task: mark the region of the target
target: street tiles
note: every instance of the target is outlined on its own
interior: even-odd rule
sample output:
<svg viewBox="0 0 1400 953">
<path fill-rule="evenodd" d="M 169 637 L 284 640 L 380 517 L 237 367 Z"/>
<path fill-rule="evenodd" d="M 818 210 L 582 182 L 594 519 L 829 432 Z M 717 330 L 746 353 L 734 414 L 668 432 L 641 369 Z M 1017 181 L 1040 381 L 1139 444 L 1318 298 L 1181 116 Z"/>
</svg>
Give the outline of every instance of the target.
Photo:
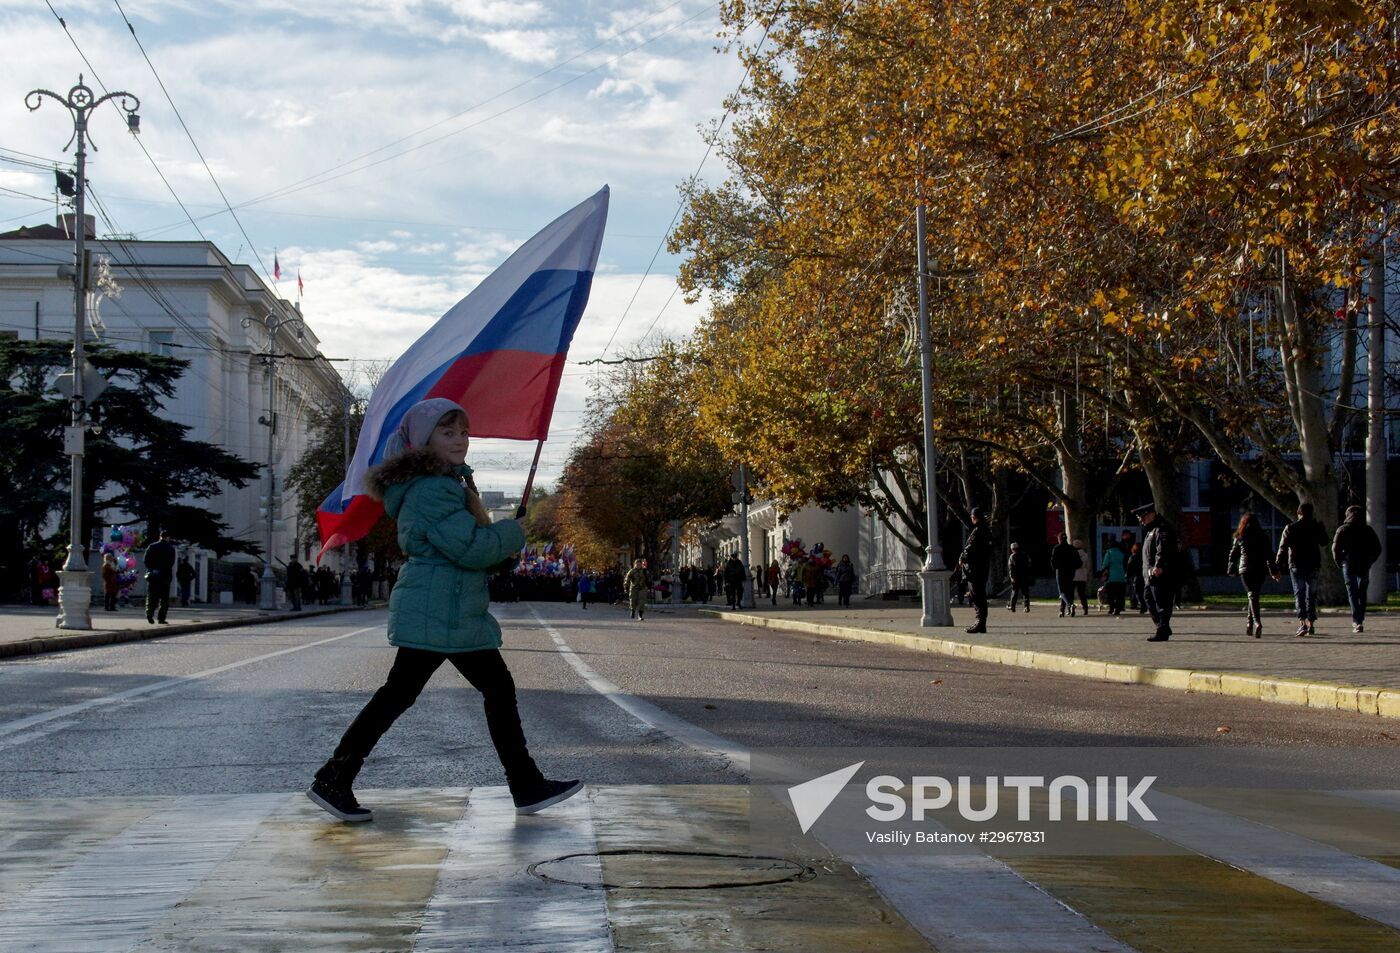
<svg viewBox="0 0 1400 953">
<path fill-rule="evenodd" d="M 741 785 L 601 786 L 532 817 L 517 817 L 505 788 L 364 791 L 360 798 L 376 812 L 369 825 L 336 824 L 298 793 L 187 797 L 105 798 L 0 802 L 0 951 L 346 951 L 533 951 L 539 953 L 694 951 L 1037 953 L 1156 951 L 1400 951 L 1400 795 L 1390 792 L 1175 793 L 1161 828 L 1118 825 L 1114 856 L 942 856 L 909 863 L 895 857 L 844 862 L 813 841 L 793 835 L 781 857 L 749 858 L 749 791 Z M 1163 837 L 1185 849 L 1164 855 Z"/>
</svg>

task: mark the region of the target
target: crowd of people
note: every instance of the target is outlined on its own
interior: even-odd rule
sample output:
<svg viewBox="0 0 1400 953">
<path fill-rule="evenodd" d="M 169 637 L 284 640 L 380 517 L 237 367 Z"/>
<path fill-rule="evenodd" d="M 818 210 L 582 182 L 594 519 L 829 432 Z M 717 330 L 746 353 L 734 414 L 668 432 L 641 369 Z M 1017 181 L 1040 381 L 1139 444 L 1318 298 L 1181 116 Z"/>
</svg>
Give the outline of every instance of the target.
<svg viewBox="0 0 1400 953">
<path fill-rule="evenodd" d="M 1172 638 L 1171 621 L 1182 580 L 1189 570 L 1189 556 L 1174 528 L 1159 516 L 1153 503 L 1134 509 L 1146 534 L 1140 544 L 1132 530 L 1124 530 L 1117 544 L 1106 546 L 1096 566 L 1083 540 L 1060 533 L 1049 557 L 1059 598 L 1059 617 L 1089 614 L 1089 580 L 1102 580 L 1097 599 L 1111 616 L 1120 616 L 1129 608 L 1151 617 L 1155 629 L 1147 641 L 1162 642 Z M 1241 579 L 1246 595 L 1246 637 L 1262 638 L 1261 589 L 1266 579 L 1279 580 L 1286 571 L 1292 584 L 1298 637 L 1316 635 L 1317 580 L 1329 539 L 1311 504 L 1304 502 L 1282 532 L 1276 551 L 1254 513 L 1244 513 L 1234 533 L 1226 573 Z M 1330 541 L 1331 556 L 1343 574 L 1354 632 L 1363 632 L 1369 571 L 1381 552 L 1379 538 L 1365 520 L 1363 507 L 1352 505 Z M 959 603 L 969 597 L 975 610 L 974 623 L 965 630 L 973 634 L 987 631 L 987 581 L 992 555 L 991 531 L 982 510 L 975 508 L 970 513 L 971 529 L 952 576 L 952 586 Z M 1009 611 L 1029 611 L 1034 568 L 1018 542 L 1011 544 L 1007 564 L 1010 589 Z"/>
</svg>

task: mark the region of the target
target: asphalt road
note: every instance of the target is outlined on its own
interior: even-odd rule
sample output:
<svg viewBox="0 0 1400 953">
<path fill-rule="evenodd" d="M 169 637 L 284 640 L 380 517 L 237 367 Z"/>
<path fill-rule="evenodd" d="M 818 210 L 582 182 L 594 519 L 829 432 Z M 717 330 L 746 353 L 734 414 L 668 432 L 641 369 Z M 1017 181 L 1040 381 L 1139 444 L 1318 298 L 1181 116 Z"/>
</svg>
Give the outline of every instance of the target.
<svg viewBox="0 0 1400 953">
<path fill-rule="evenodd" d="M 549 621 L 581 662 L 605 679 L 685 721 L 745 748 L 815 747 L 1267 745 L 1299 748 L 1396 747 L 1400 731 L 1382 719 L 1051 675 L 861 643 L 753 629 L 685 614 L 653 614 L 642 624 L 609 607 L 547 604 L 498 606 L 530 748 L 548 774 L 603 784 L 733 783 L 744 780 L 711 752 L 696 749 L 640 721 L 589 686 L 533 613 Z M 0 663 L 0 798 L 283 792 L 301 789 L 387 671 L 394 650 L 385 642 L 383 610 L 17 659 Z M 476 693 L 446 665 L 377 749 L 358 782 L 362 788 L 407 788 L 502 784 Z"/>
</svg>

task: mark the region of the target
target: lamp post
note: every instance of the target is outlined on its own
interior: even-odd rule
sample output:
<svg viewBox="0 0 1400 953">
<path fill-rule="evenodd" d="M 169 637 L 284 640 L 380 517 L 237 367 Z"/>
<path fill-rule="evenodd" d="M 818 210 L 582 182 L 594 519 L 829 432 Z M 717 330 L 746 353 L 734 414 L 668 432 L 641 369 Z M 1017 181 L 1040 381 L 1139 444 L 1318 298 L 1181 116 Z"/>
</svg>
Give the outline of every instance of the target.
<svg viewBox="0 0 1400 953">
<path fill-rule="evenodd" d="M 90 574 L 84 554 L 82 499 L 84 436 L 87 408 L 84 388 L 87 273 L 85 266 L 85 172 L 88 117 L 93 110 L 108 100 L 115 100 L 127 114 L 127 128 L 134 134 L 139 133 L 139 98 L 123 91 L 112 91 L 98 98 L 79 75 L 79 81 L 65 96 L 43 88 L 30 91 L 23 102 L 31 112 L 37 110 L 45 98 L 52 99 L 68 110 L 73 123 L 73 134 L 63 151 L 76 142 L 74 307 L 74 338 L 72 356 L 71 422 L 64 435 L 65 451 L 70 457 L 70 542 L 67 556 L 60 578 L 58 628 L 91 629 L 91 593 Z"/>
<path fill-rule="evenodd" d="M 925 234 L 927 216 L 921 200 L 916 209 L 916 226 L 919 320 L 922 388 L 923 434 L 925 466 L 924 480 L 926 501 L 927 535 L 926 559 L 920 571 L 922 611 L 921 627 L 952 626 L 949 598 L 949 573 L 946 568 L 938 535 L 937 501 L 935 492 L 936 456 L 933 433 L 932 382 L 933 378 L 931 333 L 928 311 L 928 269 Z"/>
<path fill-rule="evenodd" d="M 261 358 L 267 369 L 268 389 L 267 413 L 257 421 L 268 428 L 267 468 L 268 484 L 265 515 L 266 519 L 265 552 L 264 568 L 260 579 L 259 596 L 259 610 L 276 610 L 276 579 L 272 569 L 274 524 L 276 504 L 276 481 L 274 463 L 274 445 L 276 417 L 274 409 L 275 383 L 276 335 L 283 327 L 292 326 L 296 328 L 298 338 L 303 337 L 304 322 L 297 316 L 275 318 L 269 313 L 258 319 L 245 316 L 240 323 L 246 328 L 258 322 L 269 334 L 267 351 Z"/>
</svg>

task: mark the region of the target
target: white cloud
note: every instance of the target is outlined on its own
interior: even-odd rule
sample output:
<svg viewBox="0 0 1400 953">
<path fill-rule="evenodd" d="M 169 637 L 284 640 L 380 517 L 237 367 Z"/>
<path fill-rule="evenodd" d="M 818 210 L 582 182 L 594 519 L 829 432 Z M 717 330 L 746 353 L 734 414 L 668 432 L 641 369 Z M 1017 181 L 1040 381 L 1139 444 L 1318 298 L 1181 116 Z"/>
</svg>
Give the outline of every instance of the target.
<svg viewBox="0 0 1400 953">
<path fill-rule="evenodd" d="M 520 30 L 510 29 L 479 33 L 479 38 L 493 49 L 521 62 L 536 64 L 549 64 L 558 59 L 554 36 L 548 32 L 536 30 Z"/>
<path fill-rule="evenodd" d="M 355 248 L 367 255 L 376 255 L 399 250 L 399 245 L 395 242 L 384 240 L 379 241 L 362 241 L 354 243 Z"/>
</svg>

